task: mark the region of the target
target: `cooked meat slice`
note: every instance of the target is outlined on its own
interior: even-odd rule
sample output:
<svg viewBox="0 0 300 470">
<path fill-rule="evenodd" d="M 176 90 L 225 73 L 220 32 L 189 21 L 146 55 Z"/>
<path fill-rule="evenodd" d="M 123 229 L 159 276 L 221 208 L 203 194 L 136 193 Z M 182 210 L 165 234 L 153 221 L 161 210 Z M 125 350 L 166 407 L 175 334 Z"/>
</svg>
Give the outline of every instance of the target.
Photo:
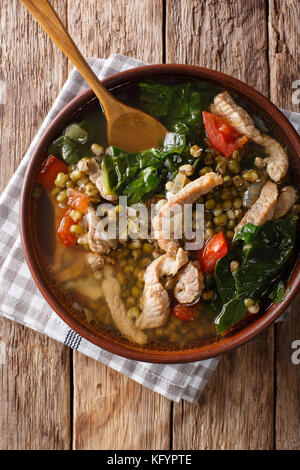
<svg viewBox="0 0 300 470">
<path fill-rule="evenodd" d="M 79 161 L 77 165 L 78 169 L 87 173 L 92 183 L 94 183 L 103 198 L 109 201 L 114 201 L 118 199 L 118 195 L 112 195 L 108 194 L 105 190 L 104 181 L 104 177 L 103 172 L 100 165 L 94 157 L 93 157 L 88 160 L 88 162 L 84 159 Z"/>
<path fill-rule="evenodd" d="M 203 288 L 204 277 L 197 262 L 189 262 L 185 267 L 180 270 L 178 277 L 178 281 L 174 289 L 174 294 L 176 299 L 181 303 L 191 303 L 195 301 L 201 295 Z"/>
<path fill-rule="evenodd" d="M 142 329 L 153 328 L 159 327 L 165 324 L 169 315 L 170 307 L 170 302 L 168 294 L 165 288 L 159 282 L 149 286 L 144 292 L 142 300 L 142 305 L 143 311 L 136 321 L 136 326 Z"/>
<path fill-rule="evenodd" d="M 251 223 L 259 226 L 272 219 L 274 215 L 278 196 L 278 189 L 277 184 L 269 180 L 265 184 L 262 189 L 259 197 L 253 205 L 246 213 L 238 225 L 235 230 L 237 232 L 241 226 L 247 223 Z"/>
<path fill-rule="evenodd" d="M 86 256 L 86 262 L 89 267 L 94 271 L 98 271 L 99 270 L 104 266 L 105 262 L 105 257 L 97 253 L 88 253 Z"/>
<path fill-rule="evenodd" d="M 264 159 L 266 166 L 267 171 L 271 179 L 276 182 L 280 181 L 286 174 L 289 166 L 288 157 L 286 152 L 279 142 L 273 138 L 267 135 L 261 135 L 255 139 L 255 142 L 263 146 L 269 156 Z"/>
<path fill-rule="evenodd" d="M 167 211 L 167 207 L 171 207 L 177 204 L 183 205 L 184 204 L 191 204 L 195 202 L 198 198 L 205 194 L 209 192 L 217 186 L 223 183 L 223 177 L 213 172 L 209 172 L 184 186 L 183 188 L 170 199 L 166 205 L 161 208 L 162 212 Z"/>
<path fill-rule="evenodd" d="M 278 198 L 275 210 L 275 219 L 282 217 L 287 214 L 287 213 L 297 200 L 297 192 L 294 187 L 290 186 L 285 186 L 281 191 Z"/>
<path fill-rule="evenodd" d="M 281 145 L 274 139 L 267 135 L 262 134 L 255 126 L 254 120 L 251 117 L 242 107 L 238 106 L 228 92 L 218 94 L 215 98 L 213 103 L 210 108 L 212 112 L 221 116 L 227 120 L 232 126 L 242 134 L 246 135 L 250 139 L 264 147 L 269 156 L 265 158 L 263 163 L 267 166 L 267 171 L 272 180 L 276 182 L 280 181 L 286 174 L 289 166 L 287 153 Z M 257 160 L 257 164 L 262 164 L 261 160 Z"/>
<path fill-rule="evenodd" d="M 106 263 L 107 266 L 107 263 L 111 264 L 115 264 L 115 259 L 108 255 L 102 255 L 96 252 L 88 252 L 85 258 L 86 262 L 86 263 L 92 270 L 96 272 L 101 270 Z"/>
<path fill-rule="evenodd" d="M 162 255 L 151 263 L 147 268 L 144 277 L 145 284 L 141 304 L 143 309 L 142 313 L 136 322 L 136 326 L 142 329 L 151 328 L 155 328 L 163 325 L 167 320 L 170 309 L 170 302 L 168 294 L 166 290 L 160 282 L 160 277 L 174 275 L 188 262 L 188 256 L 182 248 L 179 248 L 175 258 L 166 254 Z"/>
<path fill-rule="evenodd" d="M 244 135 L 253 140 L 260 136 L 260 132 L 255 126 L 254 120 L 252 118 L 243 108 L 237 105 L 229 93 L 226 91 L 219 94 L 214 98 L 214 102 L 210 107 L 211 112 L 215 114 L 219 115 L 226 119 L 237 131 Z"/>
<path fill-rule="evenodd" d="M 169 228 L 168 220 L 174 216 L 175 206 L 182 206 L 185 204 L 191 204 L 197 200 L 198 198 L 207 193 L 223 182 L 222 177 L 213 172 L 210 172 L 189 183 L 170 199 L 160 210 L 154 218 L 152 222 L 154 232 L 154 236 L 158 241 L 160 248 L 166 251 L 170 255 L 175 257 L 179 247 L 179 241 L 170 238 L 164 229 Z"/>
<path fill-rule="evenodd" d="M 97 252 L 101 254 L 107 254 L 110 250 L 110 245 L 106 239 L 105 241 L 103 232 L 99 230 L 99 225 L 100 219 L 97 215 L 95 209 L 90 205 L 87 213 L 84 217 L 88 227 L 88 240 L 90 248 L 93 252 Z"/>
<path fill-rule="evenodd" d="M 121 287 L 117 279 L 113 270 L 104 268 L 104 275 L 105 277 L 102 283 L 103 294 L 110 310 L 113 321 L 118 329 L 125 337 L 131 341 L 141 345 L 146 344 L 148 340 L 147 336 L 137 328 L 132 319 L 128 317 L 127 312 L 121 297 Z"/>
<path fill-rule="evenodd" d="M 162 255 L 151 263 L 148 267 L 144 276 L 145 284 L 148 279 L 148 275 L 150 279 L 152 276 L 151 272 L 159 277 L 166 276 L 174 276 L 188 261 L 188 257 L 185 251 L 180 247 L 176 254 L 176 257 L 172 257 L 166 254 Z"/>
</svg>

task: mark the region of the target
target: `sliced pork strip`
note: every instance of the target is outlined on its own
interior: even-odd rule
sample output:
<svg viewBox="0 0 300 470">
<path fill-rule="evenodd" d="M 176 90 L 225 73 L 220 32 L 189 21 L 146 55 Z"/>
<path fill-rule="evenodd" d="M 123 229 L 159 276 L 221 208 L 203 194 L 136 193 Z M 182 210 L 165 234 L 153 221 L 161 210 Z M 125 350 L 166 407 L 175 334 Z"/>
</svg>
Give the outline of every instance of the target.
<svg viewBox="0 0 300 470">
<path fill-rule="evenodd" d="M 215 114 L 219 115 L 226 119 L 237 131 L 246 136 L 250 139 L 254 140 L 261 135 L 260 131 L 255 127 L 254 121 L 250 115 L 241 107 L 235 102 L 229 93 L 226 91 L 219 94 L 214 98 L 214 102 L 210 107 L 211 112 Z"/>
<path fill-rule="evenodd" d="M 217 95 L 214 100 L 214 103 L 210 106 L 210 110 L 214 113 L 219 115 L 226 119 L 237 131 L 246 136 L 251 140 L 264 147 L 269 156 L 263 160 L 268 173 L 272 180 L 276 182 L 280 181 L 286 174 L 289 166 L 287 153 L 281 145 L 274 139 L 267 135 L 262 134 L 255 126 L 254 120 L 251 117 L 243 108 L 236 104 L 230 94 L 226 91 Z M 262 163 L 259 159 L 258 162 Z"/>
<path fill-rule="evenodd" d="M 145 291 L 142 300 L 142 306 L 143 310 L 142 314 L 138 318 L 136 322 L 136 326 L 142 329 L 146 329 L 159 327 L 165 324 L 168 318 L 170 310 L 170 303 L 169 296 L 163 285 L 159 282 L 153 285 L 149 286 Z"/>
<path fill-rule="evenodd" d="M 147 268 L 144 277 L 145 285 L 141 303 L 143 311 L 136 321 L 136 326 L 141 329 L 154 328 L 164 325 L 168 319 L 170 308 L 170 302 L 168 293 L 159 280 L 163 276 L 175 275 L 184 265 L 188 263 L 188 256 L 182 248 L 179 248 L 176 255 L 176 259 L 166 254 L 162 255 L 151 263 Z"/>
<path fill-rule="evenodd" d="M 121 297 L 121 287 L 115 275 L 114 270 L 104 268 L 104 275 L 105 277 L 102 283 L 103 294 L 110 310 L 113 321 L 118 329 L 126 338 L 135 343 L 142 345 L 146 344 L 148 340 L 146 334 L 136 327 L 133 320 L 127 316 L 127 312 Z"/>
<path fill-rule="evenodd" d="M 256 138 L 255 142 L 263 146 L 269 156 L 264 159 L 264 163 L 266 163 L 266 168 L 269 175 L 272 180 L 276 182 L 280 181 L 286 174 L 288 170 L 289 166 L 288 157 L 286 152 L 279 142 L 273 138 L 267 135 L 260 135 L 260 137 Z"/>
<path fill-rule="evenodd" d="M 237 234 L 237 232 L 244 224 L 249 223 L 254 224 L 259 226 L 270 220 L 274 217 L 278 196 L 278 189 L 277 184 L 269 180 L 265 184 L 262 189 L 259 197 L 253 205 L 246 213 L 238 225 L 235 230 Z"/>
<path fill-rule="evenodd" d="M 199 298 L 203 290 L 204 282 L 204 277 L 197 262 L 189 262 L 185 267 L 180 270 L 178 277 L 178 281 L 174 289 L 174 296 L 180 303 L 184 304 L 188 303 L 192 303 Z"/>
<path fill-rule="evenodd" d="M 295 203 L 297 200 L 297 192 L 294 187 L 290 186 L 285 186 L 281 191 L 278 198 L 275 210 L 275 214 L 274 218 L 277 219 L 282 217 L 285 216 L 290 209 Z"/>
<path fill-rule="evenodd" d="M 206 194 L 212 190 L 217 186 L 223 183 L 223 179 L 222 176 L 214 172 L 209 172 L 184 186 L 181 190 L 172 197 L 168 203 L 163 206 L 161 210 L 162 212 L 167 211 L 167 207 L 171 207 L 177 204 L 183 205 L 184 204 L 191 204 L 195 202 L 201 196 Z"/>
<path fill-rule="evenodd" d="M 105 262 L 105 258 L 103 255 L 96 253 L 91 253 L 91 252 L 87 254 L 85 258 L 86 259 L 86 263 L 93 271 L 97 271 L 101 269 L 104 266 Z"/>
<path fill-rule="evenodd" d="M 173 239 L 169 239 L 163 231 L 163 221 L 168 221 L 172 215 L 172 211 L 177 205 L 182 206 L 185 204 L 193 204 L 198 198 L 207 193 L 223 182 L 222 176 L 218 175 L 212 171 L 186 185 L 165 204 L 154 218 L 152 222 L 154 236 L 157 240 L 160 247 L 170 255 L 175 257 L 179 247 L 179 242 Z"/>
<path fill-rule="evenodd" d="M 170 256 L 175 256 L 180 246 L 179 242 L 176 240 L 161 238 L 157 238 L 159 247 L 163 250 L 167 252 Z"/>
<path fill-rule="evenodd" d="M 107 254 L 111 249 L 110 245 L 108 241 L 104 239 L 103 233 L 99 231 L 99 225 L 100 219 L 97 215 L 95 210 L 91 204 L 88 208 L 87 214 L 85 216 L 85 222 L 88 228 L 88 240 L 91 251 L 96 252 L 102 254 Z"/>
</svg>

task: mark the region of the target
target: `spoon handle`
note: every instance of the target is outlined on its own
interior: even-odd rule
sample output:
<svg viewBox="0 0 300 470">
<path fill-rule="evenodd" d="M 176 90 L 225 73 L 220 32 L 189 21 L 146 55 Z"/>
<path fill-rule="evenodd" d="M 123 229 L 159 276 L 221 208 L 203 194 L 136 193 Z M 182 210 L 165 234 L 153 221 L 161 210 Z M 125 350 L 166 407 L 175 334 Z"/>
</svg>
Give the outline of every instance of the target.
<svg viewBox="0 0 300 470">
<path fill-rule="evenodd" d="M 110 117 L 114 112 L 114 108 L 119 108 L 123 105 L 109 93 L 101 83 L 89 65 L 80 52 L 57 15 L 47 0 L 21 0 L 22 2 L 44 30 L 73 64 L 93 90 L 101 103 L 101 104 L 107 117 L 107 111 L 109 110 Z M 120 110 L 115 109 L 116 112 Z"/>
</svg>

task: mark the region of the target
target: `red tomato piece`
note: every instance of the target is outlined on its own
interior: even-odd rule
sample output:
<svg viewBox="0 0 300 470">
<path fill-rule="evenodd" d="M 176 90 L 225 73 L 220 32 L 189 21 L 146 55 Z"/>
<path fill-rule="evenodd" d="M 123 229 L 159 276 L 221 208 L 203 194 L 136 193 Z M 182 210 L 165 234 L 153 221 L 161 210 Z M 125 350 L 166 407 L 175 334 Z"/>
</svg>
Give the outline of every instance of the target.
<svg viewBox="0 0 300 470">
<path fill-rule="evenodd" d="M 213 272 L 216 262 L 227 254 L 228 250 L 228 246 L 227 241 L 225 237 L 221 231 L 209 239 L 202 249 L 197 253 L 197 258 L 200 263 L 202 271 L 206 273 L 207 272 Z"/>
<path fill-rule="evenodd" d="M 54 156 L 50 156 L 42 162 L 42 167 L 36 179 L 37 183 L 40 184 L 49 190 L 53 188 L 55 180 L 58 174 L 58 173 L 62 172 L 67 173 L 67 165 L 60 160 Z"/>
<path fill-rule="evenodd" d="M 85 194 L 81 192 L 71 188 L 69 188 L 67 192 L 68 198 L 68 205 L 72 207 L 72 208 L 81 212 L 84 214 L 87 212 L 90 201 L 89 197 Z"/>
<path fill-rule="evenodd" d="M 173 312 L 174 316 L 178 317 L 179 318 L 184 321 L 191 321 L 195 320 L 197 311 L 195 307 L 190 305 L 178 304 L 174 307 Z"/>
<path fill-rule="evenodd" d="M 77 239 L 76 235 L 72 233 L 71 234 L 70 227 L 74 224 L 74 220 L 70 217 L 70 210 L 68 210 L 62 218 L 57 231 L 59 237 L 62 242 L 63 243 L 68 247 L 72 246 L 76 243 Z"/>
<path fill-rule="evenodd" d="M 229 158 L 235 150 L 243 145 L 247 142 L 247 136 L 241 136 L 228 122 L 221 117 L 212 113 L 207 112 L 203 111 L 203 117 L 204 123 L 207 134 L 213 146 L 224 155 Z"/>
</svg>

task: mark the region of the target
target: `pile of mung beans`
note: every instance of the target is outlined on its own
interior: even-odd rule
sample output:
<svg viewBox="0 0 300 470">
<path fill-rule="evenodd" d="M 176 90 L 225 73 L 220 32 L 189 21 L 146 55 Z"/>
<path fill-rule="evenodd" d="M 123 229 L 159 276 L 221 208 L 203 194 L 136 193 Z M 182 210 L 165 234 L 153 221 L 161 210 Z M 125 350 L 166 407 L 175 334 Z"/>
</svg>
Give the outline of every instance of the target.
<svg viewBox="0 0 300 470">
<path fill-rule="evenodd" d="M 216 233 L 222 231 L 228 240 L 232 240 L 234 236 L 234 229 L 249 208 L 243 206 L 243 199 L 245 191 L 249 185 L 258 181 L 265 176 L 265 170 L 256 169 L 241 171 L 240 162 L 243 156 L 244 149 L 235 150 L 230 159 L 222 156 L 219 152 L 209 146 L 204 152 L 204 165 L 199 172 L 200 177 L 201 176 L 211 171 L 221 174 L 223 178 L 223 185 L 215 189 L 201 198 L 196 202 L 205 204 L 205 240 L 211 237 Z"/>
<path fill-rule="evenodd" d="M 92 203 L 99 203 L 101 199 L 100 193 L 94 184 L 90 180 L 88 176 L 82 171 L 78 169 L 76 165 L 68 165 L 68 173 L 59 172 L 55 180 L 55 186 L 51 192 L 51 196 L 55 196 L 61 208 L 65 208 L 68 196 L 67 195 L 67 190 L 70 188 L 76 189 L 88 195 Z"/>
<path fill-rule="evenodd" d="M 152 261 L 161 255 L 162 253 L 156 241 L 150 242 L 137 239 L 138 240 L 131 240 L 122 247 L 115 250 L 111 251 L 110 255 L 115 261 L 115 268 L 117 271 L 117 278 L 121 286 L 121 294 L 125 304 L 128 309 L 128 315 L 135 320 L 140 313 L 140 301 L 144 286 L 144 280 L 143 280 L 146 269 Z"/>
</svg>

